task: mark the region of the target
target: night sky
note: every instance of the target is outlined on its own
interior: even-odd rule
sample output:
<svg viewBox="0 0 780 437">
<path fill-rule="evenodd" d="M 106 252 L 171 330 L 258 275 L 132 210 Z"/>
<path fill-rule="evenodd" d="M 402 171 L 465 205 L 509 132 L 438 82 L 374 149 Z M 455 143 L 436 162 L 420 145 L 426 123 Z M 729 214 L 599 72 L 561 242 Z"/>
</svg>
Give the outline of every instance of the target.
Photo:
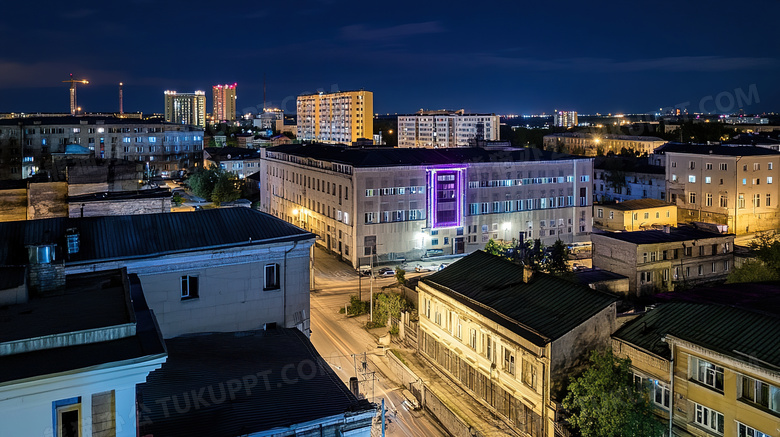
<svg viewBox="0 0 780 437">
<path fill-rule="evenodd" d="M 45 0 L 5 3 L 0 29 L 4 49 L 0 55 L 0 112 L 68 112 L 68 73 L 92 82 L 78 90 L 79 105 L 91 112 L 118 110 L 117 83 L 124 82 L 124 111 L 163 112 L 163 90 L 186 92 L 205 89 L 210 112 L 212 84 L 238 82 L 238 110 L 262 108 L 262 75 L 266 73 L 268 103 L 294 113 L 296 95 L 307 92 L 366 88 L 374 93 L 374 112 L 409 113 L 424 107 L 500 113 L 551 113 L 555 108 L 576 110 L 582 113 L 608 112 L 645 113 L 663 108 L 686 107 L 692 112 L 733 112 L 741 106 L 747 114 L 780 110 L 780 46 L 776 34 L 780 3 L 776 0 L 757 0 L 742 3 L 731 0 L 634 2 L 626 1 L 495 2 L 491 1 L 305 1 L 295 0 L 223 2 L 213 1 L 89 0 L 69 2 Z"/>
</svg>

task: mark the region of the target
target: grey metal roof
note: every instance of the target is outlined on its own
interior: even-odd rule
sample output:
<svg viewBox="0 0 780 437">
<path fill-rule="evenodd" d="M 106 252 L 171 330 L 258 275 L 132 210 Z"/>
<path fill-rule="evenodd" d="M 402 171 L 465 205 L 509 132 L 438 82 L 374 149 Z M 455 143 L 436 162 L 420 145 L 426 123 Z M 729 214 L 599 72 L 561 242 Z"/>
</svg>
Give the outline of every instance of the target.
<svg viewBox="0 0 780 437">
<path fill-rule="evenodd" d="M 136 329 L 135 334 L 116 340 L 53 348 L 0 356 L 0 384 L 7 382 L 100 366 L 131 360 L 148 359 L 157 359 L 165 356 L 165 346 L 153 314 L 146 304 L 140 282 L 136 275 L 125 276 L 121 270 L 111 270 L 101 272 L 70 275 L 66 278 L 66 291 L 64 295 L 33 299 L 26 304 L 10 306 L 2 310 L 0 317 L 3 321 L 1 341 L 5 341 L 80 330 L 92 329 L 124 323 L 135 323 Z"/>
<path fill-rule="evenodd" d="M 515 162 L 584 159 L 593 159 L 587 157 L 556 153 L 534 148 L 520 148 L 509 150 L 494 150 L 479 148 L 455 148 L 445 149 L 373 147 L 367 148 L 319 144 L 286 144 L 267 149 L 268 151 L 321 160 L 348 164 L 357 167 L 381 167 L 423 165 L 461 164 L 487 162 Z"/>
<path fill-rule="evenodd" d="M 65 248 L 65 231 L 70 228 L 76 228 L 80 235 L 80 251 L 68 257 L 66 263 L 93 262 L 103 260 L 148 257 L 209 248 L 260 244 L 276 241 L 300 241 L 315 238 L 312 234 L 268 214 L 247 208 L 221 208 L 190 212 L 74 218 L 58 218 L 0 223 L 0 265 L 27 265 L 27 245 L 53 242 Z"/>
<path fill-rule="evenodd" d="M 699 229 L 691 226 L 671 227 L 669 234 L 661 230 L 648 230 L 628 232 L 606 232 L 595 234 L 601 236 L 635 244 L 649 244 L 675 242 L 716 238 L 727 236 L 732 236 L 735 234 L 723 234 L 703 229 Z"/>
<path fill-rule="evenodd" d="M 523 282 L 523 267 L 481 251 L 476 251 L 438 272 L 425 278 L 423 282 L 456 299 L 467 306 L 537 345 L 542 346 L 564 335 L 617 300 L 613 296 L 543 273 L 535 273 L 529 284 Z"/>
<path fill-rule="evenodd" d="M 780 316 L 720 304 L 684 302 L 668 302 L 659 305 L 642 316 L 626 324 L 613 334 L 613 337 L 667 359 L 671 358 L 667 343 L 660 340 L 667 334 L 696 344 L 717 352 L 746 362 L 752 357 L 770 365 L 776 370 L 780 370 L 780 348 L 777 343 L 780 336 Z"/>
<path fill-rule="evenodd" d="M 656 149 L 654 153 L 665 153 L 669 152 L 693 154 L 733 156 L 745 156 L 780 155 L 780 151 L 772 150 L 768 148 L 753 146 L 735 146 L 717 145 L 678 143 L 671 142 L 663 145 Z"/>
<path fill-rule="evenodd" d="M 234 437 L 302 423 L 336 415 L 374 410 L 368 401 L 357 399 L 322 358 L 306 336 L 296 329 L 280 329 L 265 331 L 199 334 L 166 340 L 169 355 L 166 363 L 148 376 L 146 383 L 138 386 L 140 409 L 139 419 L 141 435 L 168 437 L 200 435 L 214 437 Z M 190 404 L 191 408 L 184 408 L 184 403 L 198 392 L 201 400 Z M 174 398 L 179 408 L 173 407 Z"/>
</svg>

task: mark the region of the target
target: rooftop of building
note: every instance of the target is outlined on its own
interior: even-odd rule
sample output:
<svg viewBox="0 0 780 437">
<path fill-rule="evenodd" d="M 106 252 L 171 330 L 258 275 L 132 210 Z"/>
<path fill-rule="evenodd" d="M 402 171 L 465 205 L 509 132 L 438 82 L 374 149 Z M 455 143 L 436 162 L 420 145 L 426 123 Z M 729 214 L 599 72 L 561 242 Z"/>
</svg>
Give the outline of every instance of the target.
<svg viewBox="0 0 780 437">
<path fill-rule="evenodd" d="M 66 276 L 66 288 L 62 293 L 33 298 L 26 303 L 0 308 L 0 345 L 12 343 L 31 342 L 26 352 L 14 353 L 0 352 L 0 386 L 7 382 L 102 366 L 112 363 L 137 360 L 146 357 L 164 357 L 165 346 L 153 315 L 147 306 L 139 280 L 135 275 L 126 275 L 122 269 Z M 124 331 L 125 335 L 106 336 L 94 335 L 87 341 L 79 332 L 94 332 L 128 324 L 133 325 L 133 331 Z M 47 340 L 35 341 L 42 336 Z"/>
<path fill-rule="evenodd" d="M 650 136 L 634 136 L 628 135 L 606 134 L 597 134 L 585 132 L 564 132 L 562 133 L 555 133 L 546 135 L 544 136 L 560 137 L 583 138 L 591 138 L 610 139 L 632 141 L 664 141 L 662 138 Z"/>
<path fill-rule="evenodd" d="M 477 148 L 448 148 L 436 149 L 420 148 L 358 147 L 318 144 L 286 144 L 267 149 L 269 153 L 272 152 L 350 165 L 354 167 L 381 167 L 427 165 L 468 164 L 474 163 L 543 161 L 593 159 L 586 157 L 552 152 L 534 148 L 520 148 L 509 150 L 501 150 Z"/>
<path fill-rule="evenodd" d="M 300 97 L 315 96 L 320 95 L 324 96 L 340 94 L 357 93 L 361 92 L 373 94 L 373 92 L 368 90 L 360 89 L 356 89 L 354 90 L 344 90 L 328 92 L 315 92 L 300 94 L 297 96 Z"/>
<path fill-rule="evenodd" d="M 722 144 L 726 145 L 780 145 L 780 139 L 773 138 L 765 134 L 745 133 L 747 134 L 740 134 L 728 140 Z"/>
<path fill-rule="evenodd" d="M 622 171 L 628 173 L 637 173 L 646 174 L 665 175 L 665 167 L 657 165 L 648 164 L 646 158 L 634 158 L 613 156 L 607 157 L 595 157 L 594 162 L 594 169 L 609 171 Z"/>
<path fill-rule="evenodd" d="M 12 126 L 17 127 L 21 126 L 27 128 L 39 126 L 66 125 L 165 125 L 173 127 L 189 128 L 191 130 L 197 130 L 201 131 L 204 129 L 194 126 L 184 125 L 166 122 L 163 119 L 155 118 L 140 120 L 136 118 L 124 118 L 109 116 L 71 116 L 44 116 L 40 117 L 34 116 L 15 118 L 0 119 L 0 126 Z"/>
<path fill-rule="evenodd" d="M 661 154 L 669 152 L 676 153 L 729 156 L 743 156 L 780 155 L 780 151 L 776 151 L 765 147 L 749 146 L 739 146 L 717 145 L 682 143 L 669 142 L 654 150 L 656 154 Z"/>
<path fill-rule="evenodd" d="M 69 203 L 92 202 L 126 200 L 154 199 L 172 197 L 171 191 L 167 188 L 156 188 L 154 189 L 150 189 L 131 191 L 118 191 L 93 193 L 67 197 Z"/>
<path fill-rule="evenodd" d="M 214 160 L 221 161 L 239 160 L 254 159 L 260 159 L 261 155 L 261 150 L 257 149 L 252 149 L 237 147 L 228 146 L 224 147 L 208 147 L 203 149 L 207 157 Z"/>
<path fill-rule="evenodd" d="M 613 337 L 638 347 L 662 358 L 670 359 L 670 351 L 667 343 L 662 340 L 667 334 L 742 361 L 763 363 L 776 371 L 780 369 L 780 350 L 777 346 L 777 339 L 780 335 L 780 316 L 779 305 L 780 287 L 776 284 L 759 284 L 766 290 L 757 292 L 753 284 L 734 284 L 730 289 L 712 293 L 709 289 L 699 289 L 697 295 L 666 293 L 666 300 L 633 321 L 629 322 L 614 333 Z M 722 298 L 714 299 L 707 294 L 720 294 Z M 746 297 L 742 298 L 741 293 L 748 293 Z"/>
<path fill-rule="evenodd" d="M 670 227 L 669 232 L 662 230 L 647 230 L 627 232 L 606 232 L 594 234 L 600 236 L 639 245 L 646 244 L 655 244 L 675 242 L 696 241 L 696 240 L 718 238 L 730 236 L 733 238 L 734 234 L 726 234 L 717 232 L 692 226 L 680 226 L 676 227 Z"/>
<path fill-rule="evenodd" d="M 535 273 L 528 283 L 523 282 L 524 267 L 481 251 L 476 251 L 438 272 L 424 278 L 422 282 L 457 300 L 482 315 L 540 347 L 561 337 L 616 301 L 615 297 L 545 273 Z"/>
<path fill-rule="evenodd" d="M 119 259 L 145 258 L 190 251 L 246 246 L 279 242 L 303 241 L 315 238 L 312 234 L 268 214 L 247 208 L 220 208 L 188 212 L 73 218 L 54 218 L 0 223 L 0 265 L 27 265 L 27 244 L 57 243 L 61 247 L 65 247 L 65 232 L 74 227 L 79 233 L 80 248 L 78 253 L 67 255 L 67 263 L 76 264 Z"/>
<path fill-rule="evenodd" d="M 621 202 L 611 203 L 607 203 L 596 205 L 596 207 L 601 207 L 623 211 L 630 211 L 663 207 L 670 207 L 676 205 L 657 199 L 636 199 L 632 200 L 628 200 Z"/>
<path fill-rule="evenodd" d="M 582 284 L 591 284 L 601 282 L 627 279 L 627 277 L 613 272 L 596 268 L 594 268 L 573 272 L 576 281 Z"/>
<path fill-rule="evenodd" d="M 264 331 L 198 334 L 173 338 L 166 341 L 169 355 L 166 363 L 148 376 L 146 384 L 139 385 L 141 435 L 162 435 L 170 437 L 198 435 L 221 436 L 247 435 L 333 416 L 374 411 L 368 400 L 358 400 L 321 357 L 306 336 L 296 329 L 278 329 Z M 172 399 L 197 392 L 202 393 L 203 401 L 187 409 L 173 408 Z"/>
</svg>

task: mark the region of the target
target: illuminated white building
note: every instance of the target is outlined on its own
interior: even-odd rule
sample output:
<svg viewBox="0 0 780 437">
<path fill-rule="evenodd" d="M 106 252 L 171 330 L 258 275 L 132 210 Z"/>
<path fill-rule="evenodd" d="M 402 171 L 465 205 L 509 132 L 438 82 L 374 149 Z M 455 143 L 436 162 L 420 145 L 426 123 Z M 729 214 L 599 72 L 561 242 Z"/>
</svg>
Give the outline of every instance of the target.
<svg viewBox="0 0 780 437">
<path fill-rule="evenodd" d="M 493 114 L 466 114 L 463 110 L 457 111 L 421 111 L 412 115 L 402 115 L 398 117 L 398 147 L 448 148 L 455 147 L 468 147 L 473 140 L 485 140 L 494 141 L 500 139 L 499 129 L 500 123 L 500 117 Z"/>
<path fill-rule="evenodd" d="M 206 118 L 206 99 L 204 91 L 196 91 L 193 93 L 179 93 L 175 91 L 165 91 L 165 120 L 172 123 L 179 124 L 193 125 L 205 128 Z"/>
</svg>

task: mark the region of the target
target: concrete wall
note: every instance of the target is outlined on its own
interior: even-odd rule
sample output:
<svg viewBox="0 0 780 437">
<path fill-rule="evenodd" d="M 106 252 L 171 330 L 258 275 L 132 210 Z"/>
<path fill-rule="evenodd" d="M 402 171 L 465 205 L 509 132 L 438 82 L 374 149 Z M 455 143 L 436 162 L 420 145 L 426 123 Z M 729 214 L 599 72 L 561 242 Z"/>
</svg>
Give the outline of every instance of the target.
<svg viewBox="0 0 780 437">
<path fill-rule="evenodd" d="M 550 349 L 551 351 L 550 362 L 552 389 L 552 396 L 560 395 L 563 388 L 568 384 L 572 369 L 578 366 L 586 364 L 591 350 L 611 347 L 611 334 L 616 330 L 616 303 L 612 303 L 578 326 L 551 343 Z"/>
<path fill-rule="evenodd" d="M 156 213 L 165 213 L 171 211 L 171 197 L 165 198 L 141 199 L 86 202 L 71 203 L 68 205 L 69 217 L 85 217 L 102 216 L 125 215 L 147 214 Z"/>
<path fill-rule="evenodd" d="M 28 189 L 28 198 L 27 219 L 31 220 L 36 219 L 60 217 L 68 217 L 67 201 L 68 191 L 68 186 L 67 182 L 48 182 L 46 183 L 30 183 Z"/>
<path fill-rule="evenodd" d="M 276 323 L 280 326 L 300 329 L 307 334 L 309 330 L 310 299 L 309 292 L 309 249 L 313 240 L 296 243 L 283 243 L 217 250 L 208 250 L 137 260 L 123 260 L 98 264 L 95 268 L 99 270 L 127 267 L 129 273 L 136 273 L 140 278 L 149 307 L 155 312 L 163 337 L 169 338 L 189 333 L 242 331 L 262 328 L 265 323 Z M 263 290 L 264 265 L 277 262 L 280 267 L 280 290 Z M 182 300 L 181 293 L 181 276 L 198 276 L 198 298 Z M 68 274 L 93 270 L 92 264 L 68 267 Z"/>
<path fill-rule="evenodd" d="M 630 291 L 630 286 L 628 277 L 621 279 L 615 279 L 602 281 L 589 284 L 592 289 L 599 291 L 607 292 L 617 294 L 628 295 Z"/>
<path fill-rule="evenodd" d="M 26 188 L 14 189 L 0 190 L 0 221 L 17 221 L 26 220 L 27 218 L 28 197 Z"/>
</svg>

